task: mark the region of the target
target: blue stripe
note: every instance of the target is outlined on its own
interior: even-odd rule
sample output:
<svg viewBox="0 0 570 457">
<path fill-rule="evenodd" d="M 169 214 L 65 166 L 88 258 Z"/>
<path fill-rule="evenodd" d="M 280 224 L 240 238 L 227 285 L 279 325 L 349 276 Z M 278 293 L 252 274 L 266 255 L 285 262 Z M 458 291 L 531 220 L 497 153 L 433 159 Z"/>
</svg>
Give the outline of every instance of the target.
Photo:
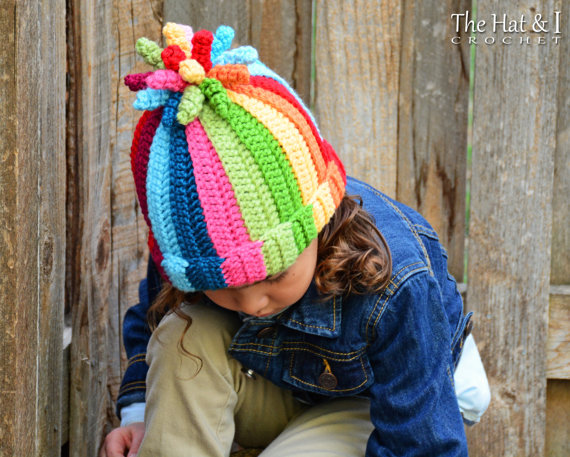
<svg viewBox="0 0 570 457">
<path fill-rule="evenodd" d="M 175 98 L 171 97 L 166 104 L 161 122 L 156 131 L 150 150 L 146 182 L 146 189 L 149 218 L 154 236 L 163 255 L 164 259 L 162 265 L 175 287 L 184 291 L 192 291 L 197 290 L 185 276 L 185 272 L 188 262 L 183 259 L 181 250 L 178 244 L 175 230 L 171 215 L 169 193 L 170 188 L 169 167 L 169 146 L 172 127 L 172 119 L 176 115 L 177 103 Z"/>
<path fill-rule="evenodd" d="M 193 166 L 189 152 L 184 126 L 176 123 L 173 129 L 170 153 L 170 168 L 172 172 L 170 183 L 170 200 L 173 221 L 179 246 L 185 259 L 200 259 L 200 265 L 186 267 L 186 274 L 198 290 L 211 289 L 227 287 L 220 267 L 224 259 L 218 257 L 208 233 L 207 227 L 198 195 L 194 174 Z"/>
</svg>

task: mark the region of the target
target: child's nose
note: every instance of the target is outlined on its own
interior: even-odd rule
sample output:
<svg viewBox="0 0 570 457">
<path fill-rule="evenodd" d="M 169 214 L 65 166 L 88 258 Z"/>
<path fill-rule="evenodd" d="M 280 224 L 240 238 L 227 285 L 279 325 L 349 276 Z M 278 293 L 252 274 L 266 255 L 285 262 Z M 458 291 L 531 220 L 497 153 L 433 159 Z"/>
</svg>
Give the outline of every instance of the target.
<svg viewBox="0 0 570 457">
<path fill-rule="evenodd" d="M 239 296 L 237 300 L 238 300 L 238 305 L 240 310 L 245 313 L 250 315 L 254 315 L 261 310 L 265 308 L 268 304 L 269 300 L 266 294 L 262 293 L 256 294 L 248 293 Z"/>
</svg>

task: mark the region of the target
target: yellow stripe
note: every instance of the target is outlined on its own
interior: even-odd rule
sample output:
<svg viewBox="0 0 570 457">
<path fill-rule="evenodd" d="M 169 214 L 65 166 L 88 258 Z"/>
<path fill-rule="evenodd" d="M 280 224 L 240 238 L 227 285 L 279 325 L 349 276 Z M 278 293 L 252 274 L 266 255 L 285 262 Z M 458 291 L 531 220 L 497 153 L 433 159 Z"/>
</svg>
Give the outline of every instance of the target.
<svg viewBox="0 0 570 457">
<path fill-rule="evenodd" d="M 312 197 L 309 203 L 313 205 L 313 215 L 318 233 L 326 225 L 335 211 L 336 207 L 333 200 L 329 183 L 324 181 L 318 188 Z"/>
<path fill-rule="evenodd" d="M 273 135 L 285 152 L 300 188 L 303 205 L 307 205 L 313 197 L 317 190 L 318 186 L 318 176 L 307 145 L 304 139 L 291 121 L 272 107 L 256 99 L 228 90 L 227 92 L 230 99 L 235 103 L 241 106 L 250 113 L 264 125 Z"/>
<path fill-rule="evenodd" d="M 189 43 L 187 39 L 186 32 L 179 24 L 168 22 L 163 28 L 163 34 L 166 39 L 167 46 L 174 45 L 178 45 L 189 59 L 191 56 L 191 43 Z"/>
</svg>

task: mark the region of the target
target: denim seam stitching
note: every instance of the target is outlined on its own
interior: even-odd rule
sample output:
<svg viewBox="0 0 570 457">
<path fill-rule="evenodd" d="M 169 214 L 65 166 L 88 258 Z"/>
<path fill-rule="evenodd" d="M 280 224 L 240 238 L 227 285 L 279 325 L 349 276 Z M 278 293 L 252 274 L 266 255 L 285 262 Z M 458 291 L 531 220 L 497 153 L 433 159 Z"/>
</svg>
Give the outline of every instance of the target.
<svg viewBox="0 0 570 457">
<path fill-rule="evenodd" d="M 387 204 L 391 206 L 393 210 L 397 212 L 408 225 L 411 231 L 418 242 L 424 254 L 427 261 L 429 272 L 430 270 L 430 275 L 434 275 L 431 268 L 431 261 L 428 254 L 426 249 L 417 232 L 414 228 L 414 226 L 411 222 L 393 203 L 386 199 L 386 197 L 380 193 L 375 189 L 365 183 L 362 184 L 374 193 L 383 200 Z"/>
<path fill-rule="evenodd" d="M 384 296 L 384 293 L 381 294 L 375 304 L 372 311 L 369 316 L 365 329 L 366 341 L 369 345 L 369 329 L 376 327 L 380 319 L 383 314 L 387 301 L 398 291 L 401 284 L 415 273 L 421 271 L 426 271 L 426 266 L 423 266 L 407 272 L 401 277 L 396 284 L 394 284 L 395 289 L 393 293 L 385 297 L 380 310 L 372 326 L 370 326 L 370 321 L 372 317 L 375 313 L 378 304 Z M 404 267 L 393 276 L 396 277 L 405 269 L 418 264 L 423 264 L 423 262 L 417 262 Z"/>
<path fill-rule="evenodd" d="M 318 354 L 306 348 L 294 348 L 294 352 L 307 352 L 316 356 L 323 356 L 328 359 L 337 362 L 350 362 L 357 359 L 362 357 L 364 355 L 364 351 L 359 351 L 359 353 L 352 357 L 347 359 L 342 359 L 331 357 L 325 354 Z M 338 354 L 341 355 L 343 354 Z"/>
<path fill-rule="evenodd" d="M 336 297 L 333 297 L 333 328 L 326 327 L 313 325 L 307 325 L 303 323 L 293 319 L 289 322 L 293 322 L 298 324 L 303 327 L 310 328 L 327 330 L 331 331 L 335 331 L 336 329 Z"/>
<path fill-rule="evenodd" d="M 424 235 L 432 237 L 435 239 L 439 241 L 439 237 L 436 231 L 427 227 L 417 224 L 413 224 L 414 228 L 415 227 L 417 232 Z"/>
<path fill-rule="evenodd" d="M 233 347 L 234 345 L 233 344 L 231 348 L 230 346 L 230 350 L 232 349 L 237 352 L 251 352 L 266 355 L 272 356 L 276 356 L 282 351 L 272 352 L 274 351 L 269 352 L 256 349 L 250 349 L 240 348 L 240 349 Z"/>
<path fill-rule="evenodd" d="M 267 357 L 267 361 L 264 373 L 266 376 L 269 370 L 269 367 L 271 359 L 271 357 Z M 277 333 L 276 331 L 273 337 L 272 342 L 273 347 L 275 347 L 275 342 L 277 338 Z"/>
<path fill-rule="evenodd" d="M 244 343 L 240 343 L 234 342 L 236 343 L 232 343 L 232 346 L 248 346 L 253 344 L 259 347 L 271 349 L 275 349 L 275 345 L 262 344 L 251 342 Z"/>
<path fill-rule="evenodd" d="M 411 271 L 407 272 L 407 274 L 402 278 L 398 284 L 398 286 L 408 278 L 414 274 L 416 272 L 421 271 L 425 271 L 425 267 L 421 267 Z M 383 314 L 382 309 L 381 310 L 376 319 L 373 325 L 374 329 L 377 325 L 380 319 Z M 383 303 L 385 304 L 387 300 Z M 385 307 L 384 305 L 383 308 Z"/>
<path fill-rule="evenodd" d="M 403 267 L 397 272 L 393 274 L 388 283 L 393 286 L 395 290 L 388 290 L 388 287 L 385 288 L 379 296 L 369 316 L 366 327 L 366 332 L 367 330 L 371 319 L 373 315 L 380 300 L 385 296 L 387 292 L 389 292 L 388 297 L 396 293 L 398 289 L 400 282 L 394 283 L 394 279 L 398 277 L 401 273 L 401 272 L 410 267 L 421 263 L 423 262 L 417 262 L 410 264 Z"/>
</svg>

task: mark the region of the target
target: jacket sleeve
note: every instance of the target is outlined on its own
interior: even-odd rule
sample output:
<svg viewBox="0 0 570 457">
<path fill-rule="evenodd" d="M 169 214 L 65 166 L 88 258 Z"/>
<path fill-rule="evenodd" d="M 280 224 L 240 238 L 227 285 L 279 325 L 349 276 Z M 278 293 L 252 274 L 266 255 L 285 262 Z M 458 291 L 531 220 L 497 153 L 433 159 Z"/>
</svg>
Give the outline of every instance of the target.
<svg viewBox="0 0 570 457">
<path fill-rule="evenodd" d="M 449 457 L 468 456 L 466 439 L 453 385 L 453 365 L 450 347 L 450 333 L 439 284 L 427 271 L 422 271 L 406 279 L 380 312 L 375 329 L 375 340 L 369 348 L 369 356 L 374 374 L 374 383 L 371 389 L 371 419 L 375 428 L 369 439 L 366 457 L 407 456 L 428 456 Z"/>
<path fill-rule="evenodd" d="M 126 313 L 123 323 L 123 341 L 128 360 L 128 365 L 122 380 L 117 402 L 116 412 L 118 417 L 121 417 L 120 413 L 122 408 L 133 403 L 145 401 L 146 385 L 145 381 L 148 367 L 145 361 L 147 346 L 151 333 L 147 323 L 147 312 L 162 286 L 162 281 L 157 269 L 151 257 L 148 258 L 147 277 L 139 283 L 139 303 L 129 308 Z"/>
</svg>

